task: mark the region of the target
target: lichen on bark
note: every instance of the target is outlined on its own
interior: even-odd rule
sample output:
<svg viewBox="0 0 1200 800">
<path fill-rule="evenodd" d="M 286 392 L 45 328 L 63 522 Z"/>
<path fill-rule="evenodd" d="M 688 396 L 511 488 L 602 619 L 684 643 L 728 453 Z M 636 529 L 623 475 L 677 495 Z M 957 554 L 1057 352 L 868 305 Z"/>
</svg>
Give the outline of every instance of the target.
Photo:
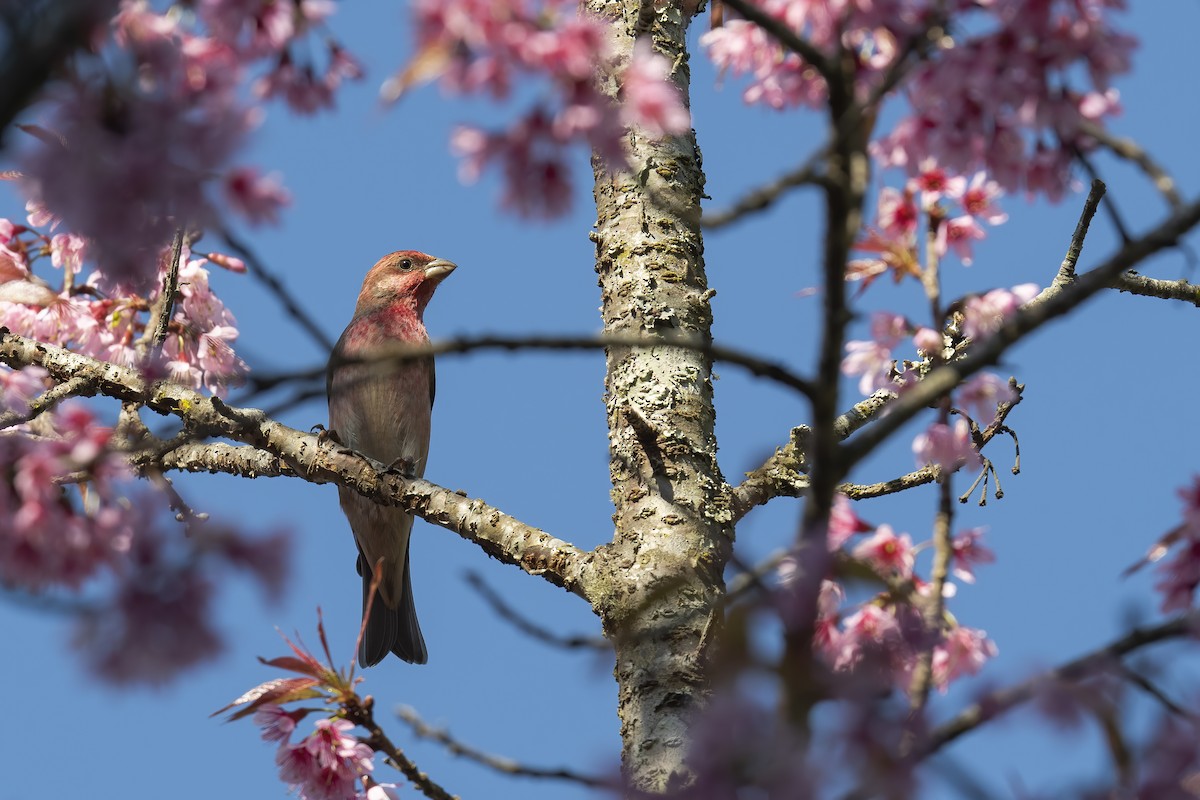
<svg viewBox="0 0 1200 800">
<path fill-rule="evenodd" d="M 608 348 L 606 394 L 615 539 L 598 549 L 590 598 L 615 649 L 624 774 L 630 785 L 641 792 L 663 793 L 692 781 L 686 760 L 689 724 L 708 696 L 707 663 L 721 626 L 724 570 L 732 541 L 731 493 L 717 465 L 711 361 L 705 354 L 664 344 L 661 348 Z M 705 178 L 694 134 L 654 139 L 635 129 L 628 133 L 628 163 L 616 164 L 593 159 L 597 221 L 594 236 L 605 331 L 665 338 L 680 336 L 709 340 L 712 320 L 699 220 Z M 619 0 L 591 0 L 587 9 L 608 21 L 615 60 L 601 69 L 600 85 L 609 95 L 618 96 L 620 77 L 638 35 L 650 37 L 655 49 L 674 64 L 674 79 L 686 96 L 689 71 L 685 35 L 689 18 L 679 5 Z"/>
</svg>

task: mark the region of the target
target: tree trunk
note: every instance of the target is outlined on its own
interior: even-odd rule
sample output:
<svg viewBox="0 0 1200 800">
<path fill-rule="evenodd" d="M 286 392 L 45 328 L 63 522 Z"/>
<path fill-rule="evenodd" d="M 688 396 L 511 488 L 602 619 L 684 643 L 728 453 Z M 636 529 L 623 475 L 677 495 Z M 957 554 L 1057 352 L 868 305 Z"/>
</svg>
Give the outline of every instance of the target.
<svg viewBox="0 0 1200 800">
<path fill-rule="evenodd" d="M 691 783 L 691 771 L 685 763 L 691 717 L 706 703 L 708 661 L 722 621 L 723 573 L 732 542 L 731 494 L 717 466 L 710 358 L 701 352 L 665 346 L 648 348 L 610 348 L 607 355 L 607 399 L 615 541 L 598 549 L 596 582 L 589 593 L 615 649 L 624 774 L 631 787 L 643 792 L 662 793 Z M 656 140 L 635 129 L 629 133 L 628 164 L 605 163 L 595 157 L 596 259 L 605 332 L 709 340 L 712 319 L 699 224 L 704 178 L 694 134 Z M 602 90 L 616 97 L 620 77 L 638 36 L 651 38 L 655 49 L 675 65 L 674 79 L 686 95 L 689 76 L 685 35 L 690 16 L 678 4 L 631 0 L 588 0 L 587 9 L 611 22 L 611 38 L 618 57 L 600 77 Z"/>
</svg>

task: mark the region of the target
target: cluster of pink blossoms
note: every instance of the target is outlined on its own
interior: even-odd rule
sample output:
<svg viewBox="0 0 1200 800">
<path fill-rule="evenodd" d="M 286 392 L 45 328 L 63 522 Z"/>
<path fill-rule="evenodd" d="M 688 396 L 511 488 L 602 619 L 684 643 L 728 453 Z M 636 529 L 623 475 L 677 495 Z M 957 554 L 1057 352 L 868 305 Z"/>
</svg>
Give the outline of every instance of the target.
<svg viewBox="0 0 1200 800">
<path fill-rule="evenodd" d="M 984 632 L 957 624 L 950 617 L 945 631 L 928 632 L 914 603 L 885 592 L 860 604 L 852 613 L 841 612 L 846 592 L 836 581 L 825 579 L 821 584 L 814 646 L 835 671 L 854 671 L 863 667 L 880 670 L 889 682 L 907 691 L 923 648 L 933 647 L 933 685 L 944 691 L 957 677 L 976 674 L 998 650 Z M 841 550 L 856 535 L 870 533 L 851 549 L 850 554 L 885 580 L 912 583 L 916 599 L 927 600 L 933 586 L 915 574 L 916 550 L 909 534 L 897 534 L 890 525 L 871 526 L 856 515 L 846 497 L 838 496 L 829 522 L 827 540 L 830 552 Z M 994 554 L 980 543 L 982 529 L 973 529 L 960 533 L 953 538 L 952 574 L 965 582 L 974 582 L 973 566 L 994 561 Z M 799 579 L 795 563 L 785 562 L 780 573 L 785 586 Z M 946 583 L 946 595 L 951 594 L 955 584 Z"/>
<path fill-rule="evenodd" d="M 188 4 L 194 13 L 172 7 L 159 14 L 144 0 L 123 0 L 107 37 L 96 36 L 97 57 L 79 59 L 75 69 L 45 91 L 52 114 L 43 125 L 25 127 L 36 136 L 21 153 L 21 187 L 38 209 L 46 209 L 89 243 L 91 253 L 114 285 L 145 292 L 153 276 L 158 252 L 178 226 L 201 227 L 218 224 L 227 209 L 254 223 L 273 221 L 289 197 L 275 176 L 262 176 L 255 168 L 229 164 L 263 114 L 243 101 L 241 89 L 254 67 L 266 61 L 273 67 L 254 87 L 261 97 L 281 96 L 294 109 L 305 112 L 332 105 L 333 93 L 344 79 L 362 74 L 352 57 L 331 43 L 328 69 L 319 77 L 311 65 L 296 66 L 294 54 L 335 7 L 325 0 L 208 0 Z"/>
<path fill-rule="evenodd" d="M 1074 148 L 1088 149 L 1094 144 L 1083 128 L 1120 111 L 1112 79 L 1127 71 L 1135 40 L 1110 26 L 1109 11 L 1123 6 L 1123 0 L 953 0 L 946 2 L 922 0 L 755 0 L 755 4 L 830 57 L 839 45 L 854 56 L 858 96 L 866 99 L 912 41 L 920 41 L 942 12 L 950 22 L 947 35 L 902 85 L 910 112 L 873 146 L 873 153 L 884 165 L 904 167 L 914 174 L 932 157 L 960 175 L 984 168 L 1009 189 L 1021 188 L 1057 199 L 1070 184 L 1069 165 Z M 810 64 L 749 21 L 734 19 L 700 38 L 711 60 L 722 70 L 752 77 L 743 99 L 779 109 L 820 105 L 828 93 L 823 78 Z M 1070 88 L 1084 74 L 1090 83 L 1085 89 Z"/>
<path fill-rule="evenodd" d="M 933 160 L 926 160 L 918 174 L 908 179 L 902 191 L 892 187 L 881 188 L 876 211 L 876 224 L 867 228 L 866 235 L 855 245 L 858 250 L 872 255 L 851 261 L 847 267 L 847 280 L 862 281 L 864 289 L 881 275 L 890 271 L 897 282 L 907 277 L 920 277 L 923 270 L 919 247 L 931 229 L 934 233 L 928 258 L 943 259 L 952 251 L 966 267 L 973 262 L 972 243 L 986 237 L 986 231 L 981 222 L 993 226 L 1004 223 L 1008 218 L 996 203 L 1003 193 L 998 184 L 981 171 L 969 178 L 950 174 Z"/>
<path fill-rule="evenodd" d="M 274 703 L 259 706 L 254 715 L 254 722 L 261 726 L 263 740 L 280 742 L 276 757 L 282 780 L 303 800 L 373 800 L 397 796 L 385 787 L 378 787 L 373 797 L 368 789 L 359 794 L 355 786 L 373 770 L 374 751 L 351 734 L 355 724 L 343 719 L 320 719 L 315 722 L 315 730 L 299 742 L 291 743 L 290 739 L 298 722 L 308 713 L 304 710 L 289 712 Z"/>
<path fill-rule="evenodd" d="M 1192 485 L 1179 490 L 1178 494 L 1183 501 L 1183 521 L 1159 540 L 1143 561 L 1135 565 L 1135 569 L 1147 562 L 1159 561 L 1174 547 L 1174 556 L 1158 566 L 1159 579 L 1155 587 L 1162 595 L 1162 610 L 1166 612 L 1187 610 L 1192 606 L 1197 588 L 1200 584 L 1200 475 L 1193 479 Z"/>
<path fill-rule="evenodd" d="M 7 520 L 0 528 L 0 583 L 34 592 L 57 586 L 77 589 L 103 567 L 111 567 L 128 552 L 134 533 L 131 519 L 114 504 L 117 494 L 114 483 L 128 475 L 122 459 L 107 448 L 111 430 L 97 424 L 93 415 L 83 405 L 73 404 L 48 413 L 47 420 L 57 436 L 36 441 L 21 435 L 0 435 L 0 464 L 5 465 L 5 475 L 0 480 L 0 519 Z M 21 418 L 28 412 L 28 402 L 43 392 L 45 373 L 39 368 L 0 372 L 0 409 Z M 90 510 L 83 509 L 80 502 L 64 502 L 70 491 L 55 482 L 64 475 L 87 474 Z"/>
<path fill-rule="evenodd" d="M 420 0 L 414 5 L 419 50 L 406 69 L 383 86 L 384 97 L 393 100 L 415 83 L 438 78 L 446 91 L 507 98 L 515 76 L 537 76 L 549 81 L 556 102 L 536 105 L 506 130 L 489 132 L 473 126 L 460 126 L 451 137 L 452 150 L 463 159 L 461 179 L 473 182 L 488 164 L 500 164 L 505 180 L 503 202 L 523 215 L 548 217 L 562 214 L 569 207 L 570 183 L 566 156 L 569 146 L 582 141 L 610 159 L 623 161 L 622 134 L 627 127 L 637 126 L 653 137 L 687 132 L 691 119 L 677 87 L 671 82 L 669 61 L 653 52 L 648 41 L 639 42 L 624 74 L 622 103 L 616 105 L 593 84 L 596 65 L 611 59 L 603 22 L 577 12 L 575 4 L 554 0 L 536 3 L 525 0 Z"/>
<path fill-rule="evenodd" d="M 143 363 L 137 345 L 148 324 L 154 324 L 148 313 L 161 291 L 160 287 L 144 298 L 114 289 L 99 268 L 84 275 L 83 268 L 92 255 L 90 243 L 75 234 L 40 232 L 31 224 L 41 219 L 36 211 L 25 226 L 0 218 L 0 324 L 14 333 L 63 346 L 84 354 L 124 366 L 141 366 L 150 374 L 163 373 L 175 382 L 223 395 L 228 385 L 238 382 L 248 368 L 231 348 L 238 335 L 236 320 L 211 289 L 206 264 L 213 263 L 238 272 L 246 269 L 239 259 L 219 254 L 193 258 L 186 244 L 181 257 L 178 278 L 178 298 L 161 354 L 151 363 Z M 37 261 L 48 255 L 57 272 L 57 288 L 33 270 Z M 169 252 L 156 253 L 158 288 L 168 264 Z"/>
<path fill-rule="evenodd" d="M 73 643 L 93 675 L 113 683 L 162 683 L 183 669 L 216 655 L 221 645 L 211 619 L 212 572 L 216 567 L 249 571 L 273 599 L 282 592 L 288 543 L 281 533 L 254 540 L 212 522 L 197 526 L 185 543 L 171 540 L 156 524 L 169 512 L 163 495 L 151 493 L 132 501 L 125 498 L 123 482 L 131 477 L 122 454 L 111 447 L 112 430 L 100 424 L 87 407 L 74 402 L 36 417 L 38 437 L 29 436 L 28 426 L 10 427 L 30 415 L 29 403 L 45 389 L 46 375 L 40 368 L 0 372 L 0 409 L 6 425 L 0 438 L 0 461 L 6 468 L 0 479 L 0 584 L 32 594 L 78 589 L 106 574 L 105 590 L 77 614 Z"/>
</svg>

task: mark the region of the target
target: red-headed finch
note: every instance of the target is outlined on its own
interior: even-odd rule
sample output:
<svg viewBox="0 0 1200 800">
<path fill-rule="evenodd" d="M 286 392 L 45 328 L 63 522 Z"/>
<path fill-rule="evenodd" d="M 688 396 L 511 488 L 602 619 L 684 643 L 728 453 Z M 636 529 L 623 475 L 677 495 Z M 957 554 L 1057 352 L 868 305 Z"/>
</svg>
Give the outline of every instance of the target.
<svg viewBox="0 0 1200 800">
<path fill-rule="evenodd" d="M 369 361 L 398 344 L 425 344 L 429 339 L 421 317 L 437 286 L 457 265 L 416 251 L 396 251 L 380 259 L 367 274 L 358 298 L 354 317 L 335 346 L 327 372 L 329 426 L 344 445 L 385 464 L 399 463 L 418 477 L 423 475 L 428 452 L 435 379 L 433 357 L 397 362 Z M 379 585 L 367 621 L 357 660 L 364 666 L 375 665 L 391 651 L 409 663 L 426 663 L 427 652 L 413 603 L 409 561 L 409 540 L 414 517 L 395 507 L 379 505 L 345 487 L 339 487 L 340 505 L 349 522 L 359 550 L 358 570 L 363 580 L 364 615 L 368 603 L 374 565 L 382 563 Z"/>
</svg>

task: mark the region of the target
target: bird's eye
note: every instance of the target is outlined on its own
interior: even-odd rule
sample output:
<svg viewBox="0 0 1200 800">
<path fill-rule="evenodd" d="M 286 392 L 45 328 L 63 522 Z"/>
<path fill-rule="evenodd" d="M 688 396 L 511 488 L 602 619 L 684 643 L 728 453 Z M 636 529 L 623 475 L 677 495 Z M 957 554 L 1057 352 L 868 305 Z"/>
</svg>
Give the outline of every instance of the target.
<svg viewBox="0 0 1200 800">
<path fill-rule="evenodd" d="M 398 262 L 398 266 L 400 270 L 405 271 L 410 271 L 413 267 L 413 261 L 408 258 L 404 258 Z"/>
</svg>

